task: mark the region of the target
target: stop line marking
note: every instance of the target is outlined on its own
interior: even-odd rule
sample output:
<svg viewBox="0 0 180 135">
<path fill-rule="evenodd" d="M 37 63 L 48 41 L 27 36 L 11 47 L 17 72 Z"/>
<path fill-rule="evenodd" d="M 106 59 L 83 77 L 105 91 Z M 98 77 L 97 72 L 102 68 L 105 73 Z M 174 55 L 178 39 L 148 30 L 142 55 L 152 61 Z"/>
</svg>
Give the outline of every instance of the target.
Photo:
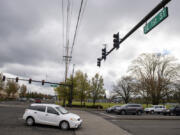
<svg viewBox="0 0 180 135">
<path fill-rule="evenodd" d="M 103 113 L 99 113 L 109 117 L 114 118 L 118 118 L 115 116 L 110 115 Z"/>
</svg>

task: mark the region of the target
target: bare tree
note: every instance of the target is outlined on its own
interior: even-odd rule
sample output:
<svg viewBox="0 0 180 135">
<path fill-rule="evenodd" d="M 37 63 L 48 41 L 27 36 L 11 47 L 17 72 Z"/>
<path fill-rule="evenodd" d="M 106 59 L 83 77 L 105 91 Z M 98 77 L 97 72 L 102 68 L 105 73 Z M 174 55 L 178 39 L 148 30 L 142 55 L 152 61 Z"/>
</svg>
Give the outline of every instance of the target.
<svg viewBox="0 0 180 135">
<path fill-rule="evenodd" d="M 113 86 L 113 92 L 116 93 L 116 96 L 120 96 L 123 100 L 126 104 L 127 103 L 130 101 L 133 91 L 132 85 L 133 83 L 133 78 L 129 77 L 131 76 L 125 76 L 127 77 L 122 77 L 117 83 L 117 84 Z"/>
<path fill-rule="evenodd" d="M 23 84 L 20 88 L 20 97 L 25 97 L 26 95 L 27 89 L 26 85 Z"/>
<path fill-rule="evenodd" d="M 147 93 L 147 98 L 149 95 L 152 101 L 152 104 L 159 104 L 160 100 L 168 94 L 172 93 L 171 84 L 177 79 L 179 75 L 180 65 L 176 63 L 176 59 L 173 57 L 167 55 L 163 55 L 155 53 L 151 53 L 153 54 L 142 54 L 136 59 L 133 62 L 129 69 L 129 70 L 132 74 L 132 76 L 136 78 L 140 83 L 138 92 L 141 93 L 145 92 L 146 95 Z"/>
</svg>

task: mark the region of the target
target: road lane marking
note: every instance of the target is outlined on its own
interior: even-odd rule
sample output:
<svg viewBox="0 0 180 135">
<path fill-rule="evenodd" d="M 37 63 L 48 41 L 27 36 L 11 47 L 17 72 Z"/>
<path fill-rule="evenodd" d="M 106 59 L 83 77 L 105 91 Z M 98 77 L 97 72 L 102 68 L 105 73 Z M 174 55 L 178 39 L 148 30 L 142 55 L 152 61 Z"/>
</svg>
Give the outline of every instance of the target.
<svg viewBox="0 0 180 135">
<path fill-rule="evenodd" d="M 109 115 L 104 113 L 100 113 L 100 114 L 113 118 L 118 118 L 115 116 Z"/>
</svg>

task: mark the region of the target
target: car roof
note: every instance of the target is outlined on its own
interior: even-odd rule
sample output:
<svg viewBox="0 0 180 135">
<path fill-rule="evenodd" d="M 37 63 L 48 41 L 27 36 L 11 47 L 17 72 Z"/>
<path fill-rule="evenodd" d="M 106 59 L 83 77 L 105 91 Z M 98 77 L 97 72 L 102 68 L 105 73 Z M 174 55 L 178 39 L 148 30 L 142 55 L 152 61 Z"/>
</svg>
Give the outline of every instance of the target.
<svg viewBox="0 0 180 135">
<path fill-rule="evenodd" d="M 30 105 L 33 106 L 48 106 L 55 107 L 59 107 L 59 105 L 55 104 L 42 104 L 36 103 L 38 104 L 34 103 Z"/>
</svg>

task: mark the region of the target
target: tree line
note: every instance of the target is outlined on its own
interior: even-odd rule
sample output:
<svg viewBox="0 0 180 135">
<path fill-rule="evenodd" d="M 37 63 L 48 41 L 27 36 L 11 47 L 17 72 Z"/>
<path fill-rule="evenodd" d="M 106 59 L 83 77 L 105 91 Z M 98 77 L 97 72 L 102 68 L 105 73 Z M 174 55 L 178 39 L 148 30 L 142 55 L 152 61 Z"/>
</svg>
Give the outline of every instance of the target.
<svg viewBox="0 0 180 135">
<path fill-rule="evenodd" d="M 96 73 L 95 76 L 90 79 L 88 79 L 88 75 L 87 74 L 82 72 L 83 71 L 78 70 L 75 74 L 74 78 L 72 75 L 69 79 L 68 78 L 66 83 L 69 84 L 73 84 L 73 85 L 72 99 L 76 101 L 80 101 L 81 105 L 82 106 L 87 100 L 88 99 L 92 99 L 93 103 L 94 106 L 96 102 L 96 101 L 105 97 L 105 93 L 103 77 Z M 59 101 L 62 101 L 63 103 L 64 106 L 67 100 L 69 105 L 70 101 L 71 91 L 72 88 L 70 87 L 58 86 L 60 87 L 58 87 L 54 89 L 58 96 Z"/>
<path fill-rule="evenodd" d="M 180 104 L 180 83 L 179 79 L 180 71 L 180 65 L 175 58 L 169 55 L 165 55 L 158 53 L 148 53 L 146 54 L 144 53 L 134 60 L 133 61 L 129 67 L 128 71 L 128 75 L 121 77 L 113 86 L 113 90 L 111 94 L 111 98 L 116 97 L 121 97 L 124 102 L 127 103 L 132 102 L 135 98 L 140 100 L 142 104 L 143 103 L 149 104 L 150 103 L 155 105 L 160 103 L 171 102 L 179 102 Z"/>
</svg>

